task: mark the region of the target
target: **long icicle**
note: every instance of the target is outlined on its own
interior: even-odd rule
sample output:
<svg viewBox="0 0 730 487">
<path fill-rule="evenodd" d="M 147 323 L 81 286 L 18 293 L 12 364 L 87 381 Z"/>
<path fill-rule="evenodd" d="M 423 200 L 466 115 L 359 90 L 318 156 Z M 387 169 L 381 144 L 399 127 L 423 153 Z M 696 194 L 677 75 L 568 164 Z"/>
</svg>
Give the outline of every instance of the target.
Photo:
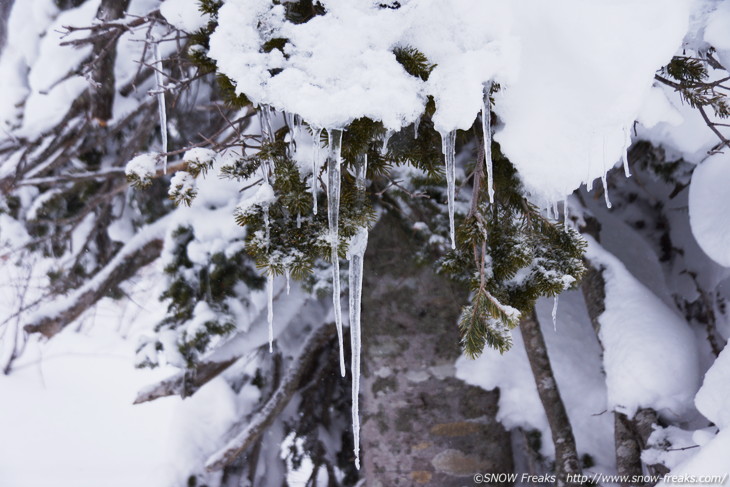
<svg viewBox="0 0 730 487">
<path fill-rule="evenodd" d="M 341 304 L 340 295 L 341 291 L 339 269 L 339 256 L 338 252 L 339 242 L 338 222 L 339 216 L 341 166 L 341 154 L 342 132 L 341 128 L 328 131 L 330 149 L 327 160 L 328 183 L 327 188 L 329 235 L 331 242 L 331 252 L 333 275 L 333 299 L 334 311 L 339 343 L 341 375 L 344 377 L 346 373 L 344 356 L 342 322 Z"/>
<path fill-rule="evenodd" d="M 268 336 L 269 340 L 269 350 L 271 354 L 273 351 L 273 289 L 274 288 L 273 284 L 274 280 L 272 271 L 267 275 L 267 297 L 268 301 L 267 306 Z"/>
<path fill-rule="evenodd" d="M 355 460 L 356 468 L 360 469 L 359 442 L 360 424 L 359 411 L 360 368 L 361 360 L 361 303 L 364 259 L 368 238 L 368 230 L 365 226 L 359 228 L 355 236 L 351 239 L 348 251 L 349 264 L 349 310 L 352 354 L 351 361 L 352 387 L 352 427 L 353 431 Z M 355 174 L 357 188 L 364 191 L 366 182 L 367 158 L 367 153 L 363 153 L 356 162 Z"/>
<path fill-rule="evenodd" d="M 451 248 L 455 250 L 455 225 L 454 221 L 455 191 L 455 148 L 456 130 L 445 133 L 441 133 L 442 141 L 442 149 L 445 161 L 446 171 L 448 208 L 450 228 Z"/>
<path fill-rule="evenodd" d="M 612 205 L 609 199 L 608 191 L 607 178 L 605 172 L 601 178 L 603 186 L 604 193 L 604 197 L 607 208 L 610 209 L 612 208 Z"/>
<path fill-rule="evenodd" d="M 167 125 L 166 104 L 164 91 L 163 72 L 163 67 L 162 60 L 159 49 L 159 42 L 154 41 L 155 73 L 156 87 L 160 122 L 161 140 L 161 153 L 166 154 L 168 150 L 168 136 Z M 167 163 L 168 159 L 167 155 L 163 155 L 163 170 L 166 175 L 167 173 Z"/>
<path fill-rule="evenodd" d="M 622 157 L 622 162 L 624 170 L 625 177 L 631 177 L 631 174 L 628 159 L 628 149 L 631 145 L 632 141 L 631 139 L 630 130 L 628 127 L 624 127 L 624 149 Z"/>
<path fill-rule="evenodd" d="M 484 145 L 485 160 L 487 175 L 487 185 L 490 204 L 494 203 L 493 172 L 491 143 L 492 139 L 491 130 L 491 100 L 490 102 L 491 83 L 488 83 L 485 88 L 482 110 L 481 114 Z"/>
<path fill-rule="evenodd" d="M 317 178 L 319 170 L 320 144 L 322 129 L 314 129 L 313 135 L 312 160 L 312 188 L 311 188 L 313 200 L 313 214 L 317 215 L 318 210 L 317 201 Z"/>
<path fill-rule="evenodd" d="M 557 331 L 557 317 L 558 309 L 559 295 L 554 296 L 554 302 L 552 312 L 552 318 L 554 327 L 554 331 Z"/>
</svg>

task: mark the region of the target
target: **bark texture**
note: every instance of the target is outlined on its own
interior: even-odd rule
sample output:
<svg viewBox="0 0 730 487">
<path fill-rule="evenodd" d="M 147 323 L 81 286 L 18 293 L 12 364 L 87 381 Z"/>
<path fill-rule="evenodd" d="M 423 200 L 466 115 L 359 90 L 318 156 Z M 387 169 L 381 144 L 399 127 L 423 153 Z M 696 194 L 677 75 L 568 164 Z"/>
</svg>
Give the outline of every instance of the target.
<svg viewBox="0 0 730 487">
<path fill-rule="evenodd" d="M 522 318 L 519 328 L 523 337 L 528 358 L 535 380 L 539 396 L 544 408 L 550 428 L 555 449 L 555 471 L 557 478 L 556 486 L 581 485 L 569 477 L 581 473 L 573 431 L 552 370 L 545 342 L 535 312 L 530 316 Z"/>
<path fill-rule="evenodd" d="M 0 52 L 1 54 L 7 40 L 7 24 L 10 11 L 14 2 L 13 0 L 0 0 Z"/>
<path fill-rule="evenodd" d="M 459 487 L 471 483 L 474 473 L 505 473 L 513 470 L 510 436 L 496 420 L 498 391 L 488 392 L 455 379 L 454 362 L 460 356 L 457 320 L 461 305 L 467 301 L 466 292 L 435 274 L 429 265 L 419 266 L 413 255 L 415 246 L 409 231 L 393 217 L 386 215 L 372 234 L 365 260 L 365 276 L 363 298 L 363 378 L 361 399 L 363 472 L 368 487 L 418 486 Z"/>
<path fill-rule="evenodd" d="M 116 59 L 117 43 L 120 33 L 117 32 L 109 36 L 103 36 L 93 44 L 93 68 L 92 75 L 95 85 L 91 95 L 91 116 L 99 122 L 103 124 L 113 116 L 112 112 L 115 92 L 115 81 L 114 68 Z M 130 0 L 103 0 L 97 12 L 97 18 L 104 23 L 122 18 Z"/>
</svg>

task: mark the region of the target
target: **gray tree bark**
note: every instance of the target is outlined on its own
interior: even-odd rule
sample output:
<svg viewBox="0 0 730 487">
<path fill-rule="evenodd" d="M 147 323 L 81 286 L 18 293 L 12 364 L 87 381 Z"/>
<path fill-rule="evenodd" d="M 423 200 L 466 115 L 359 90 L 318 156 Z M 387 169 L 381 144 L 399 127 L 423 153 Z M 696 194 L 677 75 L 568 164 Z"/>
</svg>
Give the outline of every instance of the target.
<svg viewBox="0 0 730 487">
<path fill-rule="evenodd" d="M 7 33 L 8 19 L 14 0 L 0 0 L 0 55 L 2 52 L 4 47 L 7 40 Z"/>
<path fill-rule="evenodd" d="M 454 363 L 460 354 L 457 320 L 461 305 L 468 299 L 465 290 L 436 275 L 429 265 L 419 266 L 414 257 L 414 242 L 410 232 L 393 217 L 385 216 L 372 234 L 365 262 L 362 323 L 363 327 L 362 439 L 363 473 L 368 487 L 382 487 L 424 485 L 443 487 L 471 485 L 474 473 L 507 473 L 513 470 L 510 436 L 496 420 L 498 391 L 487 392 L 456 379 Z"/>
<path fill-rule="evenodd" d="M 539 396 L 544 408 L 550 428 L 555 449 L 555 471 L 557 478 L 556 486 L 581 485 L 577 480 L 573 480 L 574 476 L 581 473 L 573 431 L 552 370 L 545 342 L 536 316 L 534 311 L 531 316 L 524 317 L 521 321 L 519 327 L 523 337 L 528 358 L 535 380 Z"/>
<path fill-rule="evenodd" d="M 108 36 L 104 36 L 95 42 L 93 46 L 94 63 L 92 77 L 97 86 L 92 90 L 91 103 L 91 116 L 100 123 L 104 123 L 113 117 L 112 111 L 115 92 L 115 81 L 114 70 L 118 37 L 118 32 Z M 97 12 L 97 19 L 103 22 L 109 22 L 122 18 L 130 0 L 103 0 Z"/>
</svg>

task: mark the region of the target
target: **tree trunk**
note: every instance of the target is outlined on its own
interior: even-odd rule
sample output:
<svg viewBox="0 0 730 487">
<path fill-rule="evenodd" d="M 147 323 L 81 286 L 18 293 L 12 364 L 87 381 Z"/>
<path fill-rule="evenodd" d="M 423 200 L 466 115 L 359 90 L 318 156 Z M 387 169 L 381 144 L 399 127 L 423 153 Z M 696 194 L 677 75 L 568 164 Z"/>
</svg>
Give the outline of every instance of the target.
<svg viewBox="0 0 730 487">
<path fill-rule="evenodd" d="M 522 334 L 528 358 L 536 384 L 539 396 L 544 408 L 551 431 L 555 450 L 555 471 L 557 478 L 556 486 L 580 485 L 580 481 L 574 477 L 581 472 L 573 431 L 553 374 L 547 351 L 546 345 L 536 316 L 534 311 L 531 316 L 526 316 L 521 320 L 519 328 Z"/>
<path fill-rule="evenodd" d="M 0 0 L 0 55 L 2 52 L 4 47 L 7 40 L 8 24 L 8 19 L 14 0 Z"/>
<path fill-rule="evenodd" d="M 625 478 L 632 478 L 643 474 L 641 452 L 653 430 L 653 425 L 657 423 L 657 413 L 652 408 L 639 409 L 633 418 L 614 410 L 614 436 L 617 474 Z M 600 339 L 600 326 L 599 317 L 605 310 L 605 280 L 603 276 L 604 269 L 595 267 L 586 261 L 587 271 L 581 284 L 581 288 L 592 325 L 602 347 Z M 600 231 L 600 224 L 592 217 L 585 217 L 586 226 L 580 232 L 591 236 L 595 241 L 599 243 Z M 668 469 L 662 465 L 648 465 L 650 473 L 661 474 L 668 473 Z M 620 487 L 631 487 L 635 485 L 646 485 L 627 482 L 621 482 Z"/>
<path fill-rule="evenodd" d="M 91 117 L 102 125 L 112 118 L 112 113 L 115 91 L 115 79 L 114 70 L 118 37 L 116 33 L 109 36 L 104 36 L 94 43 L 93 48 L 94 63 L 92 77 L 96 84 L 91 96 Z M 122 18 L 130 0 L 103 0 L 97 12 L 97 19 L 103 22 L 109 22 Z"/>
<path fill-rule="evenodd" d="M 496 420 L 498 391 L 487 392 L 456 379 L 454 363 L 460 354 L 457 320 L 461 305 L 467 301 L 467 292 L 434 273 L 430 265 L 419 266 L 413 256 L 415 246 L 409 230 L 393 217 L 386 215 L 373 233 L 365 260 L 362 324 L 363 330 L 362 444 L 364 472 L 367 487 L 426 485 L 443 487 L 471 485 L 475 473 L 507 473 L 513 470 L 510 436 Z"/>
</svg>

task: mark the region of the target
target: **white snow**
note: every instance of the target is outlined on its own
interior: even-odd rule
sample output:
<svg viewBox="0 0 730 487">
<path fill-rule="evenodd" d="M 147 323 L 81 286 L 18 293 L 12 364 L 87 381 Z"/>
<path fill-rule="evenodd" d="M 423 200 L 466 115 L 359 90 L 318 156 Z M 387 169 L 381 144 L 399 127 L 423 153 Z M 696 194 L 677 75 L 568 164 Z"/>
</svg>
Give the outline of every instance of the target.
<svg viewBox="0 0 730 487">
<path fill-rule="evenodd" d="M 217 153 L 211 149 L 201 148 L 196 147 L 186 151 L 183 157 L 183 161 L 192 162 L 200 166 L 212 164 L 217 158 Z"/>
<path fill-rule="evenodd" d="M 242 213 L 245 213 L 252 210 L 254 206 L 267 207 L 276 200 L 276 197 L 272 185 L 263 182 L 262 184 L 258 186 L 254 194 L 249 196 L 244 194 L 241 201 L 236 208 Z"/>
<path fill-rule="evenodd" d="M 136 176 L 139 180 L 144 181 L 148 180 L 154 177 L 156 173 L 156 166 L 159 155 L 155 153 L 147 153 L 136 156 L 128 162 L 125 168 L 125 174 L 128 176 Z"/>
<path fill-rule="evenodd" d="M 730 388 L 727 387 L 730 382 L 730 348 L 726 347 L 705 375 L 703 383 L 695 398 L 695 404 L 700 412 L 722 430 L 730 429 Z"/>
<path fill-rule="evenodd" d="M 615 453 L 613 445 L 613 420 L 606 410 L 606 388 L 600 356 L 601 350 L 589 321 L 581 293 L 577 291 L 569 291 L 561 295 L 561 324 L 559 333 L 553 332 L 551 320 L 552 303 L 547 299 L 539 300 L 536 308 L 556 380 L 573 428 L 579 454 L 588 453 L 594 458 L 596 471 L 610 471 L 615 463 Z M 487 349 L 476 361 L 462 357 L 456 362 L 457 378 L 489 390 L 499 387 L 500 393 L 498 419 L 507 429 L 522 428 L 528 431 L 536 429 L 541 433 L 542 454 L 549 457 L 554 454 L 554 447 L 546 417 L 536 389 L 535 382 L 525 351 L 521 334 L 517 328 L 513 333 L 513 348 L 502 355 L 497 350 Z"/>
<path fill-rule="evenodd" d="M 165 0 L 160 6 L 160 12 L 165 19 L 177 28 L 187 32 L 192 33 L 206 26 L 210 20 L 210 16 L 200 12 L 198 2 L 194 0 Z"/>
<path fill-rule="evenodd" d="M 442 133 L 469 128 L 484 106 L 484 85 L 496 80 L 504 87 L 496 96 L 495 110 L 504 123 L 495 135 L 506 155 L 514 162 L 527 186 L 537 199 L 559 200 L 582 184 L 602 175 L 624 156 L 627 131 L 639 112 L 651 88 L 655 71 L 669 60 L 679 46 L 688 26 L 689 2 L 685 0 L 647 0 L 643 2 L 562 0 L 558 2 L 525 1 L 508 3 L 459 0 L 446 4 L 433 0 L 410 0 L 397 9 L 384 9 L 371 2 L 323 0 L 327 13 L 297 26 L 285 21 L 283 7 L 261 0 L 230 0 L 221 8 L 219 25 L 212 37 L 210 54 L 221 70 L 236 82 L 238 91 L 246 94 L 255 102 L 297 114 L 316 127 L 341 128 L 363 115 L 383 122 L 388 129 L 397 130 L 418 120 L 429 94 L 436 100 L 435 128 Z M 407 74 L 395 60 L 391 50 L 401 45 L 420 49 L 436 66 L 426 82 Z M 278 37 L 289 39 L 284 51 L 260 52 L 259 26 L 267 39 Z M 282 70 L 271 76 L 270 70 Z"/>
<path fill-rule="evenodd" d="M 695 168 L 692 177 L 689 193 L 689 210 L 692 233 L 703 251 L 711 258 L 719 264 L 726 267 L 730 267 L 730 225 L 728 225 L 728 215 L 730 215 L 730 192 L 727 185 L 730 180 L 730 154 L 726 151 L 711 156 Z"/>
<path fill-rule="evenodd" d="M 604 365 L 607 389 L 607 407 L 633 416 L 638 408 L 649 407 L 674 418 L 691 408 L 693 396 L 699 385 L 699 361 L 695 337 L 687 323 L 647 288 L 637 281 L 618 259 L 604 250 L 588 236 L 589 246 L 587 257 L 594 266 L 602 267 L 606 293 L 604 313 L 599 316 L 600 328 L 599 336 L 604 349 Z"/>
</svg>

